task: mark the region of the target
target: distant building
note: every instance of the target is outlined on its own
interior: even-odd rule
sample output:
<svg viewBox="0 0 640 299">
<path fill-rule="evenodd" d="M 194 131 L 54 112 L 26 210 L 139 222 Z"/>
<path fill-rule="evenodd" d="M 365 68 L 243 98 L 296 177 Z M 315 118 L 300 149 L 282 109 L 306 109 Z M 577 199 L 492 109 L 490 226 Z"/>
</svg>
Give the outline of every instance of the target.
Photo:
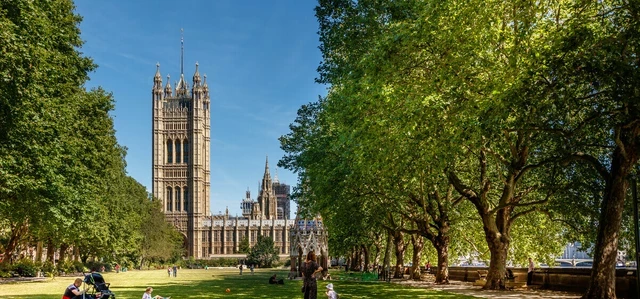
<svg viewBox="0 0 640 299">
<path fill-rule="evenodd" d="M 589 257 L 589 252 L 590 248 L 582 248 L 582 244 L 579 242 L 572 242 L 574 243 L 569 243 L 565 248 L 563 255 L 559 258 L 564 259 L 591 259 L 590 255 Z"/>
<path fill-rule="evenodd" d="M 291 188 L 289 185 L 279 182 L 277 175 L 277 170 L 274 178 L 272 181 L 271 179 L 268 167 L 268 157 L 265 166 L 265 174 L 258 186 L 260 194 L 255 202 L 251 197 L 249 189 L 246 191 L 245 196 L 241 203 L 241 208 L 243 217 L 254 219 L 258 219 L 260 213 L 266 220 L 269 217 L 263 213 L 266 206 L 269 209 L 275 206 L 275 211 L 276 219 L 282 220 L 285 219 L 289 220 L 290 219 L 290 196 L 289 196 Z M 275 205 L 271 200 L 275 198 Z"/>
<path fill-rule="evenodd" d="M 585 249 L 581 243 L 582 242 L 574 242 L 567 244 L 567 245 L 560 259 L 573 260 L 592 260 L 592 256 L 591 256 L 593 248 L 593 244 Z M 617 250 L 617 261 L 622 262 L 626 261 L 627 252 L 623 250 Z"/>
<path fill-rule="evenodd" d="M 276 171 L 276 175 L 274 179 L 273 186 L 277 200 L 277 211 L 278 219 L 290 219 L 290 196 L 291 188 L 289 185 L 279 182 L 277 174 L 277 169 Z"/>
</svg>

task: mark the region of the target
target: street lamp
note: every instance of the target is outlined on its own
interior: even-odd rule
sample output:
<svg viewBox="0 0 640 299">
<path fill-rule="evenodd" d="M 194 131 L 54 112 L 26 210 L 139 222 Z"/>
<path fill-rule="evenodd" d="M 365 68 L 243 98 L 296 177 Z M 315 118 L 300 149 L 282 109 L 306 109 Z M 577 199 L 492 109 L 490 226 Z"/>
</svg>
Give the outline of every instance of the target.
<svg viewBox="0 0 640 299">
<path fill-rule="evenodd" d="M 637 252 L 640 250 L 639 221 L 638 208 L 637 187 L 636 176 L 637 175 L 633 174 L 630 179 L 634 212 L 635 241 L 636 245 L 635 249 L 636 253 L 635 255 L 636 267 L 636 296 L 640 295 L 640 256 Z"/>
</svg>

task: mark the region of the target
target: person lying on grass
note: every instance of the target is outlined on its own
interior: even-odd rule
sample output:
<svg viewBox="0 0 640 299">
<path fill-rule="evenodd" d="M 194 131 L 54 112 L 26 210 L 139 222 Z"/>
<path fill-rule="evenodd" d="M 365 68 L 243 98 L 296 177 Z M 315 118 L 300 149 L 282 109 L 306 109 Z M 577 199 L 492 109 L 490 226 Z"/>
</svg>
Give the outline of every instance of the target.
<svg viewBox="0 0 640 299">
<path fill-rule="evenodd" d="M 278 281 L 277 276 L 275 273 L 274 275 L 270 277 L 269 282 L 269 284 L 284 284 L 284 280 L 283 279 L 279 279 Z"/>
</svg>

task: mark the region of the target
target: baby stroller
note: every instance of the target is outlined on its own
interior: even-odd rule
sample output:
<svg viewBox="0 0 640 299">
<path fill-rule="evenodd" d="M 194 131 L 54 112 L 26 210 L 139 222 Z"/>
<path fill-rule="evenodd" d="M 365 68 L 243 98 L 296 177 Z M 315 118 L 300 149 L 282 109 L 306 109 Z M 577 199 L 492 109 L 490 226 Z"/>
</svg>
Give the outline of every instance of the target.
<svg viewBox="0 0 640 299">
<path fill-rule="evenodd" d="M 82 296 L 83 299 L 114 299 L 117 297 L 109 289 L 110 284 L 105 282 L 101 274 L 97 273 L 90 273 L 85 275 L 84 282 L 87 289 Z M 92 290 L 88 290 L 88 288 L 92 288 Z"/>
</svg>

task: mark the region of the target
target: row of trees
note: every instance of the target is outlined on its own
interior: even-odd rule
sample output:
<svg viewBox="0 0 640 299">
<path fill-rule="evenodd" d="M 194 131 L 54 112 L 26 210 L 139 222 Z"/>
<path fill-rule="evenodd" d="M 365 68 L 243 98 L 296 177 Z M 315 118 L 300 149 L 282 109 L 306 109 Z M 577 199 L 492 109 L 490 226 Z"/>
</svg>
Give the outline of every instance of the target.
<svg viewBox="0 0 640 299">
<path fill-rule="evenodd" d="M 321 212 L 331 232 L 331 246 L 344 255 L 375 248 L 375 257 L 395 246 L 397 269 L 402 265 L 405 241 L 410 240 L 415 261 L 427 240 L 437 252 L 437 282 L 447 282 L 449 255 L 463 256 L 473 252 L 489 252 L 490 266 L 485 289 L 501 289 L 507 263 L 523 264 L 527 255 L 535 255 L 538 261 L 551 261 L 568 239 L 594 244 L 594 263 L 590 285 L 583 298 L 615 298 L 615 263 L 621 238 L 630 235 L 624 220 L 629 176 L 638 172 L 640 136 L 639 62 L 640 6 L 632 1 L 530 1 L 320 0 L 316 9 L 323 60 L 319 68 L 319 83 L 330 85 L 328 96 L 301 107 L 289 134 L 281 137 L 281 148 L 287 153 L 278 165 L 299 173 L 300 182 L 296 192 L 302 207 L 312 213 Z"/>
<path fill-rule="evenodd" d="M 67 259 L 66 253 L 73 249 L 74 256 L 85 261 L 91 257 L 114 262 L 128 260 L 140 263 L 153 258 L 167 259 L 180 254 L 181 238 L 164 220 L 159 204 L 151 200 L 144 187 L 125 173 L 125 149 L 117 143 L 111 112 L 115 106 L 112 95 L 100 88 L 88 90 L 83 86 L 96 66 L 91 59 L 80 52 L 81 42 L 78 25 L 82 18 L 73 12 L 74 6 L 71 0 L 42 1 L 8 0 L 0 3 L 0 80 L 0 184 L 0 248 L 4 253 L 3 263 L 12 263 L 17 255 L 25 249 L 46 246 L 49 260 L 53 261 L 55 252 L 60 252 L 59 260 Z"/>
</svg>

